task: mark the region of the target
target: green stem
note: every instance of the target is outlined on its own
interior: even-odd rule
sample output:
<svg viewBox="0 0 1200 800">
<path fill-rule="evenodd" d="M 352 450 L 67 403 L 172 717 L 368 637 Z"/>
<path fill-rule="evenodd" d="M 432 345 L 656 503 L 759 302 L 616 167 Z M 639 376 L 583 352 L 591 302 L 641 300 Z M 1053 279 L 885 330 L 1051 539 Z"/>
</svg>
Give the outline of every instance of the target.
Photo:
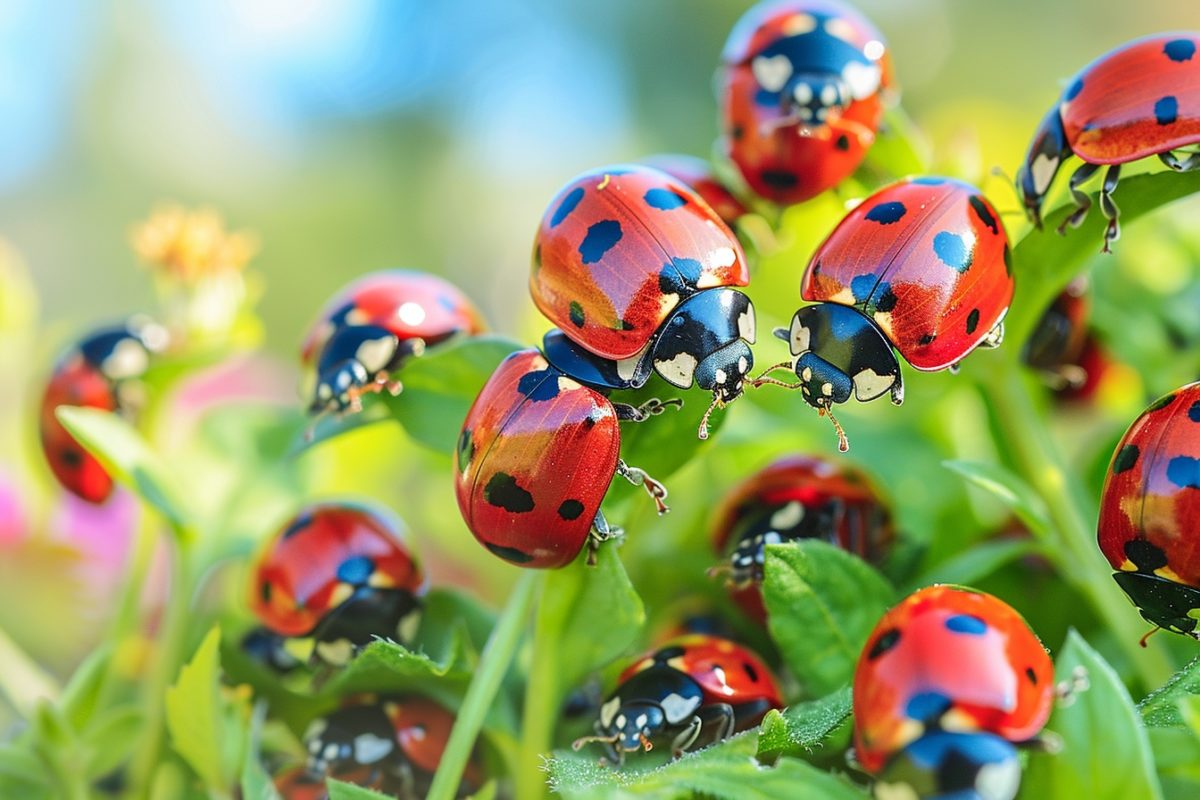
<svg viewBox="0 0 1200 800">
<path fill-rule="evenodd" d="M 142 506 L 139 512 L 139 521 L 134 536 L 122 587 L 105 640 L 117 648 L 131 636 L 140 624 L 140 611 L 144 590 L 152 563 L 156 545 L 159 539 L 156 528 L 162 521 L 158 515 L 150 513 Z M 96 709 L 105 709 L 117 677 L 118 659 L 111 656 L 104 668 L 105 674 L 101 680 Z"/>
<path fill-rule="evenodd" d="M 452 800 L 456 795 L 464 771 L 476 742 L 486 714 L 491 705 L 514 656 L 528 617 L 537 583 L 538 573 L 528 569 L 518 580 L 484 648 L 479 665 L 469 686 L 427 796 L 427 800 Z"/>
<path fill-rule="evenodd" d="M 0 663 L 3 667 L 0 671 L 0 691 L 17 712 L 28 720 L 39 703 L 45 700 L 53 704 L 57 702 L 61 690 L 54 678 L 16 644 L 6 632 L 0 629 Z"/>
<path fill-rule="evenodd" d="M 515 775 L 515 796 L 527 800 L 534 800 L 547 794 L 545 776 L 541 770 L 540 757 L 550 751 L 555 727 L 558 718 L 562 691 L 559 678 L 558 643 L 562 621 L 558 615 L 547 614 L 542 596 L 545 584 L 544 580 L 540 586 L 532 649 L 532 661 L 527 680 L 522 719 L 522 734 L 518 750 L 518 760 Z"/>
<path fill-rule="evenodd" d="M 1160 686 L 1173 672 L 1171 662 L 1159 644 L 1151 640 L 1147 648 L 1137 645 L 1147 626 L 1111 580 L 1112 569 L 1096 545 L 1094 527 L 1090 525 L 1082 500 L 1082 490 L 1072 478 L 1025 386 L 1019 366 L 1008 358 L 996 358 L 980 376 L 985 394 L 1007 438 L 1006 445 L 1019 472 L 1044 500 L 1051 516 L 1050 551 L 1060 574 L 1084 596 L 1113 633 L 1147 688 Z"/>
</svg>

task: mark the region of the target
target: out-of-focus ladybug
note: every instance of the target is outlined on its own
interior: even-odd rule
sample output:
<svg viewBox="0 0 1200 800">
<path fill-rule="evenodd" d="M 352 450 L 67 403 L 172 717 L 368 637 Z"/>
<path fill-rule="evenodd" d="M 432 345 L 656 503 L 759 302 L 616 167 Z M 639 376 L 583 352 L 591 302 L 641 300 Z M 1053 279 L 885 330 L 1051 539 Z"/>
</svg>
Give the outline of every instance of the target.
<svg viewBox="0 0 1200 800">
<path fill-rule="evenodd" d="M 312 638 L 316 657 L 336 666 L 347 662 L 358 648 L 378 637 L 410 639 L 415 632 L 426 584 L 416 558 L 400 540 L 397 526 L 364 506 L 340 503 L 317 504 L 299 513 L 270 541 L 254 569 L 250 601 L 252 610 L 267 628 L 282 636 Z"/>
<path fill-rule="evenodd" d="M 1200 154 L 1174 152 L 1200 142 L 1200 32 L 1163 33 L 1139 39 L 1112 50 L 1083 68 L 1068 84 L 1057 105 L 1043 118 L 1015 180 L 1029 219 L 1040 227 L 1043 201 L 1063 162 L 1073 154 L 1085 162 L 1073 173 L 1069 185 L 1076 207 L 1059 228 L 1060 233 L 1083 222 L 1093 201 L 1080 187 L 1104 165 L 1108 165 L 1100 194 L 1100 208 L 1108 222 L 1104 237 L 1104 253 L 1119 236 L 1118 209 L 1111 196 L 1119 181 L 1120 165 L 1153 156 L 1180 173 L 1200 167 Z"/>
<path fill-rule="evenodd" d="M 83 448 L 58 421 L 54 411 L 59 405 L 81 406 L 131 415 L 142 402 L 140 381 L 155 355 L 165 349 L 169 338 L 166 329 L 142 318 L 134 318 L 128 322 L 92 332 L 70 348 L 56 363 L 41 399 L 39 418 L 41 444 L 49 466 L 61 485 L 84 500 L 96 504 L 104 502 L 113 492 L 113 480 L 96 459 Z"/>
<path fill-rule="evenodd" d="M 1010 744 L 1033 741 L 1047 721 L 1057 692 L 1051 660 L 1038 638 L 1014 609 L 992 595 L 948 586 L 932 586 L 913 593 L 883 616 L 868 638 L 856 667 L 853 689 L 855 756 L 867 772 L 877 776 L 884 785 L 904 783 L 925 798 L 957 788 L 974 789 L 980 797 L 1012 798 L 1019 784 L 1020 765 Z M 987 792 L 984 783 L 996 782 Z"/>
<path fill-rule="evenodd" d="M 669 742 L 674 758 L 757 725 L 769 710 L 783 706 L 776 678 L 758 657 L 738 643 L 714 636 L 697 634 L 680 638 L 638 659 L 620 675 L 617 687 L 601 707 L 594 735 L 576 740 L 573 746 L 577 750 L 591 742 L 603 743 L 607 760 L 622 764 L 626 752 L 651 749 L 657 744 Z"/>
<path fill-rule="evenodd" d="M 569 377 L 534 348 L 511 354 L 499 365 L 472 405 L 461 430 L 456 454 L 455 493 L 462 517 L 479 542 L 495 555 L 517 565 L 536 568 L 561 567 L 573 561 L 587 542 L 594 545 L 614 535 L 599 508 L 615 474 L 645 488 L 663 514 L 666 489 L 639 469 L 627 466 L 619 457 L 620 444 L 619 419 L 642 420 L 666 406 L 655 399 L 639 408 L 613 402 L 592 386 Z"/>
<path fill-rule="evenodd" d="M 891 61 L 883 36 L 865 17 L 836 0 L 771 0 L 755 6 L 738 21 L 724 47 L 719 91 L 724 142 L 729 156 L 756 194 L 782 204 L 805 201 L 840 183 L 858 168 L 875 139 L 886 106 L 895 90 Z"/>
<path fill-rule="evenodd" d="M 641 165 L 618 165 L 592 170 L 571 180 L 551 202 L 539 226 L 532 259 L 531 294 L 536 305 L 564 334 L 543 344 L 546 358 L 565 373 L 606 389 L 639 388 L 656 372 L 673 385 L 686 389 L 694 384 L 714 394 L 710 411 L 739 397 L 754 358 L 749 347 L 756 335 L 754 309 L 747 295 L 729 287 L 748 285 L 749 277 L 745 256 L 736 237 L 713 209 L 681 182 L 660 171 Z M 707 437 L 707 413 L 699 431 L 702 439 Z"/>
<path fill-rule="evenodd" d="M 1115 570 L 1114 578 L 1146 619 L 1155 626 L 1200 639 L 1200 529 L 1196 522 L 1200 517 L 1200 383 L 1192 383 L 1156 401 L 1130 427 L 1116 448 L 1102 494 L 1098 530 L 1099 547 Z"/>
<path fill-rule="evenodd" d="M 1094 332 L 1089 331 L 1078 360 L 1083 379 L 1078 385 L 1069 385 L 1057 390 L 1056 397 L 1065 402 L 1086 404 L 1092 402 L 1112 387 L 1126 387 L 1136 383 L 1136 375 L 1132 374 L 1129 367 L 1119 362 L 1115 358 L 1098 339 Z"/>
<path fill-rule="evenodd" d="M 286 674 L 299 669 L 304 663 L 288 649 L 289 638 L 263 626 L 258 626 L 248 631 L 243 637 L 240 643 L 241 649 L 251 660 L 275 673 Z"/>
<path fill-rule="evenodd" d="M 346 706 L 312 722 L 304 736 L 310 774 L 339 776 L 357 773 L 355 782 L 372 787 L 401 800 L 419 800 L 426 796 L 447 744 L 454 721 L 454 715 L 433 701 L 419 696 L 402 696 Z M 458 791 L 458 796 L 467 796 L 483 784 L 483 770 L 476 753 L 469 762 Z"/>
<path fill-rule="evenodd" d="M 708 162 L 698 157 L 678 154 L 662 154 L 643 159 L 644 163 L 684 183 L 711 207 L 731 229 L 748 210 L 744 204 L 717 178 Z"/>
<path fill-rule="evenodd" d="M 343 769 L 326 775 L 312 773 L 304 766 L 297 766 L 286 769 L 275 777 L 273 783 L 282 800 L 330 800 L 325 777 L 330 777 L 369 789 L 378 790 L 382 788 L 382 776 L 367 766 Z"/>
<path fill-rule="evenodd" d="M 788 342 L 795 360 L 773 366 L 752 384 L 773 383 L 801 390 L 806 401 L 835 422 L 841 451 L 849 447 L 831 412 L 832 406 L 854 397 L 866 402 L 889 392 L 895 405 L 903 401 L 903 381 L 894 348 L 915 368 L 924 372 L 952 368 L 977 347 L 997 347 L 1003 338 L 1003 320 L 1014 292 L 1008 239 L 998 213 L 976 188 L 959 181 L 935 176 L 902 180 L 876 192 L 851 211 L 818 248 L 803 275 L 802 298 L 817 303 L 797 310 L 789 330 L 777 329 L 775 334 Z M 801 382 L 789 384 L 764 377 L 772 370 L 791 367 Z"/>
<path fill-rule="evenodd" d="M 475 335 L 486 329 L 481 313 L 459 288 L 439 277 L 422 272 L 398 269 L 370 273 L 349 284 L 328 303 L 308 332 L 301 349 L 302 364 L 316 370 L 316 382 L 309 413 L 359 411 L 362 395 L 386 389 L 396 395 L 402 388 L 395 375 L 407 360 L 456 335 Z"/>
<path fill-rule="evenodd" d="M 1025 363 L 1043 374 L 1048 384 L 1056 390 L 1082 386 L 1087 377 L 1081 363 L 1089 338 L 1088 322 L 1091 310 L 1091 302 L 1088 292 L 1088 282 L 1084 276 L 1070 283 L 1055 299 L 1043 315 L 1027 343 L 1022 355 Z"/>
<path fill-rule="evenodd" d="M 814 537 L 832 543 L 875 564 L 881 563 L 895 537 L 889 510 L 867 476 L 855 468 L 812 456 L 788 456 L 772 463 L 731 489 L 721 502 L 712 520 L 712 541 L 715 552 L 728 560 L 712 573 L 728 572 L 728 585 L 733 598 L 752 619 L 766 620 L 760 589 L 767 545 Z"/>
</svg>

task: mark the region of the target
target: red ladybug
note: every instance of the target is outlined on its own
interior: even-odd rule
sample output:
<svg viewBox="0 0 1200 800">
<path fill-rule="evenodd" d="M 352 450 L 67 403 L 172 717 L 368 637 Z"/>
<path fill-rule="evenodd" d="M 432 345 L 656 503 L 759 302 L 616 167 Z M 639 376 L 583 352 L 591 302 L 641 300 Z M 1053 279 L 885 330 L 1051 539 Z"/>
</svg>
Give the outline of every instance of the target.
<svg viewBox="0 0 1200 800">
<path fill-rule="evenodd" d="M 644 159 L 646 164 L 684 183 L 712 208 L 731 229 L 740 217 L 747 213 L 748 209 L 714 174 L 708 162 L 693 156 L 674 154 L 663 154 Z"/>
<path fill-rule="evenodd" d="M 781 204 L 805 201 L 840 183 L 857 169 L 874 141 L 887 102 L 895 89 L 891 61 L 883 36 L 866 18 L 836 0 L 786 0 L 760 3 L 742 17 L 732 31 L 722 53 L 723 70 L 719 87 L 724 143 L 729 156 L 756 194 Z"/>
<path fill-rule="evenodd" d="M 1103 248 L 1105 253 L 1119 236 L 1118 209 L 1111 196 L 1119 180 L 1120 165 L 1155 155 L 1172 169 L 1183 172 L 1200 167 L 1200 154 L 1174 152 L 1200 142 L 1200 32 L 1180 32 L 1154 35 L 1130 42 L 1094 60 L 1071 80 L 1056 106 L 1046 115 L 1034 137 L 1015 181 L 1030 220 L 1040 226 L 1043 200 L 1063 162 L 1073 154 L 1085 162 L 1073 173 L 1069 185 L 1077 207 L 1058 230 L 1081 225 L 1093 201 L 1079 187 L 1103 165 L 1108 165 L 1100 195 L 1100 209 L 1108 221 Z"/>
<path fill-rule="evenodd" d="M 357 782 L 404 800 L 418 800 L 425 797 L 445 749 L 454 723 L 454 715 L 432 700 L 417 696 L 404 696 L 346 706 L 313 722 L 306 731 L 304 739 L 308 755 L 308 771 L 310 775 L 328 775 L 339 777 L 347 773 L 358 775 Z M 469 761 L 457 796 L 467 796 L 482 785 L 484 775 L 477 756 Z"/>
<path fill-rule="evenodd" d="M 303 766 L 290 768 L 277 775 L 273 782 L 276 791 L 283 800 L 329 800 L 330 795 L 326 786 L 326 775 L 314 774 Z M 331 773 L 327 776 L 345 782 L 351 783 L 370 789 L 379 790 L 382 784 L 381 775 L 366 766 L 355 769 L 346 769 Z"/>
<path fill-rule="evenodd" d="M 619 458 L 620 438 L 618 419 L 641 420 L 651 411 L 611 402 L 604 394 L 556 369 L 536 348 L 513 353 L 499 365 L 472 405 L 461 431 L 456 454 L 455 491 L 462 517 L 473 534 L 490 552 L 516 565 L 541 568 L 560 567 L 572 562 L 587 542 L 594 544 L 613 535 L 599 507 L 615 473 L 645 487 L 664 513 L 666 490 L 640 470 L 626 466 Z"/>
<path fill-rule="evenodd" d="M 997 212 L 976 188 L 949 178 L 922 177 L 903 180 L 872 194 L 845 217 L 815 252 L 803 276 L 802 297 L 817 303 L 797 310 L 789 331 L 777 330 L 776 335 L 788 341 L 795 361 L 774 366 L 766 372 L 791 366 L 801 382 L 791 385 L 760 377 L 754 384 L 775 383 L 801 390 L 807 402 L 824 414 L 853 395 L 860 401 L 869 401 L 889 392 L 895 405 L 903 401 L 902 378 L 893 345 L 916 370 L 931 371 L 953 368 L 976 347 L 997 347 L 1003 336 L 1002 322 L 1014 292 L 1007 235 Z M 842 451 L 849 447 L 835 419 Z"/>
<path fill-rule="evenodd" d="M 358 411 L 363 394 L 387 389 L 395 395 L 402 387 L 394 376 L 406 360 L 454 336 L 479 334 L 486 328 L 481 315 L 472 302 L 456 286 L 435 275 L 410 270 L 387 270 L 364 275 L 340 291 L 326 306 L 306 336 L 301 351 L 302 364 L 315 367 L 317 378 L 309 413 Z"/>
<path fill-rule="evenodd" d="M 283 636 L 313 638 L 317 657 L 334 665 L 347 663 L 356 648 L 367 644 L 376 637 L 412 638 L 426 585 L 416 559 L 400 539 L 395 525 L 363 506 L 339 503 L 322 503 L 300 512 L 271 539 L 255 567 L 250 600 L 252 610 L 268 629 Z"/>
<path fill-rule="evenodd" d="M 1200 383 L 1192 383 L 1158 400 L 1133 423 L 1116 448 L 1102 494 L 1098 530 L 1099 547 L 1115 570 L 1114 578 L 1147 620 L 1158 627 L 1200 639 L 1200 530 L 1195 522 L 1200 518 Z"/>
<path fill-rule="evenodd" d="M 622 764 L 626 752 L 652 749 L 654 745 L 669 741 L 673 757 L 722 740 L 736 732 L 755 727 L 769 710 L 783 707 L 776 677 L 754 653 L 733 641 L 705 634 L 683 636 L 641 657 L 621 673 L 617 687 L 601 707 L 593 736 L 577 739 L 573 746 L 577 750 L 591 742 L 603 743 L 608 760 Z"/>
<path fill-rule="evenodd" d="M 45 389 L 40 406 L 39 422 L 42 448 L 52 472 L 63 487 L 90 503 L 102 503 L 112 494 L 113 481 L 97 460 L 72 437 L 56 418 L 55 411 L 60 405 L 81 406 L 131 415 L 141 399 L 139 379 L 144 375 L 154 355 L 166 347 L 167 333 L 162 327 L 141 319 L 134 319 L 126 323 L 94 331 L 69 349 L 57 362 Z"/>
<path fill-rule="evenodd" d="M 530 287 L 535 304 L 565 335 L 545 345 L 546 359 L 570 376 L 607 371 L 613 379 L 601 388 L 620 389 L 641 387 L 654 372 L 681 389 L 695 384 L 714 393 L 714 409 L 738 397 L 754 360 L 749 345 L 755 338 L 755 317 L 750 299 L 730 286 L 745 286 L 750 279 L 740 243 L 714 210 L 681 182 L 657 170 L 639 164 L 600 168 L 576 177 L 563 188 L 547 208 L 535 240 Z M 707 436 L 706 424 L 701 425 L 701 439 Z"/>
<path fill-rule="evenodd" d="M 717 571 L 728 571 L 730 594 L 749 616 L 763 622 L 766 616 L 760 591 L 766 545 L 806 538 L 819 538 L 841 547 L 878 565 L 889 549 L 894 536 L 890 511 L 863 472 L 817 457 L 796 455 L 782 458 L 747 478 L 725 495 L 713 517 L 712 536 L 714 551 L 728 560 Z"/>
<path fill-rule="evenodd" d="M 990 739 L 941 738 L 916 744 L 930 734 L 979 734 L 1016 744 L 1034 739 L 1047 721 L 1056 695 L 1053 666 L 1045 648 L 1016 611 L 992 595 L 949 586 L 933 586 L 914 592 L 885 614 L 869 636 L 856 667 L 853 689 L 855 755 L 866 771 L 893 783 L 902 774 L 910 785 L 919 776 L 934 784 L 944 775 L 954 754 L 970 756 L 961 767 L 1000 764 L 994 772 L 1008 775 L 1014 793 L 1020 770 L 1015 754 Z"/>
<path fill-rule="evenodd" d="M 1088 378 L 1081 363 L 1090 338 L 1088 324 L 1091 311 L 1091 303 L 1086 277 L 1072 282 L 1052 303 L 1043 315 L 1026 344 L 1022 359 L 1026 364 L 1042 373 L 1051 387 L 1058 390 L 1082 386 Z"/>
</svg>

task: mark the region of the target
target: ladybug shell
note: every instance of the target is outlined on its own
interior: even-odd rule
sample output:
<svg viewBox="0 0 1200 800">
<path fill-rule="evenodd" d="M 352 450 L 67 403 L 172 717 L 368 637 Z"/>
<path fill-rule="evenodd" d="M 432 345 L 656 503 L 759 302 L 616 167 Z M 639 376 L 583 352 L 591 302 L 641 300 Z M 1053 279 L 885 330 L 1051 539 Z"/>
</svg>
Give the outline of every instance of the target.
<svg viewBox="0 0 1200 800">
<path fill-rule="evenodd" d="M 389 330 L 402 341 L 419 337 L 428 345 L 434 345 L 458 333 L 474 335 L 486 329 L 482 316 L 470 299 L 457 287 L 440 277 L 423 272 L 397 269 L 366 274 L 348 285 L 330 300 L 306 335 L 301 351 L 302 361 L 306 365 L 314 362 L 321 348 L 337 328 L 343 325 L 375 325 Z"/>
<path fill-rule="evenodd" d="M 455 492 L 464 521 L 480 543 L 502 559 L 527 567 L 559 567 L 571 562 L 586 543 L 595 516 L 615 473 L 621 441 L 615 410 L 607 398 L 554 369 L 535 348 L 511 354 L 498 367 L 476 399 L 465 420 L 457 450 Z"/>
<path fill-rule="evenodd" d="M 840 183 L 857 169 L 873 142 L 884 112 L 884 97 L 894 86 L 892 64 L 881 34 L 866 18 L 841 3 L 815 0 L 760 3 L 744 15 L 732 31 L 721 57 L 726 66 L 720 79 L 721 117 L 728 154 L 756 194 L 781 204 L 805 201 Z M 868 96 L 854 100 L 824 124 L 809 128 L 780 122 L 790 113 L 780 93 L 767 91 L 754 75 L 753 60 L 788 38 L 802 35 L 812 39 L 802 43 L 806 64 L 791 63 L 793 70 L 842 76 L 847 69 L 878 69 L 878 89 Z"/>
<path fill-rule="evenodd" d="M 867 198 L 844 218 L 815 252 L 802 280 L 802 296 L 809 301 L 828 301 L 857 308 L 872 319 L 913 367 L 925 371 L 941 370 L 957 363 L 982 342 L 992 328 L 1004 318 L 1014 293 L 1008 238 L 998 213 L 976 188 L 951 178 L 924 177 L 904 180 L 884 188 Z"/>
<path fill-rule="evenodd" d="M 620 361 L 638 353 L 647 345 L 674 307 L 700 289 L 722 286 L 745 286 L 750 278 L 740 243 L 716 212 L 680 181 L 645 165 L 621 165 L 598 169 L 576 177 L 563 188 L 546 209 L 535 240 L 530 287 L 535 304 L 551 322 L 582 347 L 603 358 Z"/>
<path fill-rule="evenodd" d="M 256 566 L 250 601 L 252 610 L 267 627 L 281 635 L 294 637 L 307 635 L 332 611 L 346 601 L 358 586 L 405 590 L 416 596 L 424 592 L 423 576 L 414 556 L 399 539 L 394 527 L 372 511 L 357 505 L 329 503 L 316 505 L 295 516 L 267 545 Z"/>
<path fill-rule="evenodd" d="M 1062 97 L 1059 109 L 1065 135 L 1074 153 L 1087 162 L 1102 164 L 1124 163 L 1200 142 L 1200 43 L 1200 32 L 1181 32 L 1155 35 L 1134 41 L 1105 54 L 1087 66 L 1073 79 Z"/>
<path fill-rule="evenodd" d="M 1071 285 L 1058 295 L 1043 315 L 1027 344 L 1023 359 L 1029 366 L 1052 372 L 1070 365 L 1079 365 L 1089 338 L 1088 322 L 1091 312 L 1091 301 L 1086 289 Z"/>
<path fill-rule="evenodd" d="M 328 796 L 324 777 L 312 774 L 301 765 L 287 770 L 276 776 L 273 781 L 275 790 L 283 800 L 326 800 Z"/>
<path fill-rule="evenodd" d="M 723 703 L 738 706 L 759 701 L 766 701 L 762 713 L 771 708 L 781 708 L 783 704 L 777 680 L 768 667 L 749 649 L 731 640 L 707 634 L 689 634 L 678 638 L 644 655 L 624 670 L 619 677 L 618 684 L 622 684 L 635 675 L 658 664 L 664 663 L 692 678 L 703 690 L 704 704 Z"/>
<path fill-rule="evenodd" d="M 984 731 L 1016 743 L 1037 735 L 1049 717 L 1055 695 L 1053 665 L 1044 647 L 1017 612 L 993 595 L 946 586 L 933 586 L 914 592 L 883 616 L 867 640 L 856 667 L 853 689 L 856 755 L 868 772 L 878 773 L 890 756 L 921 736 L 931 725 L 959 732 Z"/>
<path fill-rule="evenodd" d="M 1200 517 L 1200 383 L 1192 383 L 1157 401 L 1133 423 L 1117 446 L 1102 493 L 1098 539 L 1101 550 L 1115 570 L 1150 573 L 1191 587 L 1200 587 L 1200 534 L 1196 522 Z"/>
<path fill-rule="evenodd" d="M 894 536 L 889 510 L 865 474 L 857 469 L 814 456 L 793 455 L 779 459 L 735 486 L 723 498 L 714 515 L 711 527 L 714 553 L 725 555 L 738 542 L 734 535 L 742 532 L 746 525 L 795 502 L 810 510 L 822 509 L 834 500 L 841 500 L 846 510 L 840 526 L 829 533 L 842 548 L 876 564 L 884 557 Z M 765 621 L 766 615 L 759 587 L 751 583 L 741 587 L 730 587 L 733 597 L 751 618 Z"/>
<path fill-rule="evenodd" d="M 747 208 L 714 174 L 709 164 L 705 160 L 692 156 L 671 154 L 654 156 L 644 160 L 647 164 L 686 184 L 718 214 L 724 222 L 732 228 L 740 217 L 747 213 Z"/>
<path fill-rule="evenodd" d="M 456 716 L 434 701 L 419 696 L 409 696 L 396 701 L 385 701 L 383 707 L 395 731 L 396 740 L 405 759 L 416 768 L 432 774 L 436 771 L 446 747 Z M 482 773 L 476 759 L 472 758 L 468 764 L 464 778 L 470 784 L 478 787 L 482 782 Z"/>
</svg>

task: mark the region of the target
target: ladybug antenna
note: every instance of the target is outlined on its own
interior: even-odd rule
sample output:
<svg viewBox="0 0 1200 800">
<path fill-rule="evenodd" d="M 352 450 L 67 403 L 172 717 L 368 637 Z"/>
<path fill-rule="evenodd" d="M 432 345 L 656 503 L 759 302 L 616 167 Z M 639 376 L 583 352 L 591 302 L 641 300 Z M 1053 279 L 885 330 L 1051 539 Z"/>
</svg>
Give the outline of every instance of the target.
<svg viewBox="0 0 1200 800">
<path fill-rule="evenodd" d="M 653 744 L 649 738 L 643 733 L 639 733 L 638 736 L 641 743 L 645 752 L 653 751 Z"/>
<path fill-rule="evenodd" d="M 706 569 L 706 574 L 709 579 L 727 576 L 733 574 L 733 566 L 727 561 L 714 565 Z"/>
<path fill-rule="evenodd" d="M 1140 646 L 1145 649 L 1148 645 L 1148 639 L 1161 630 L 1161 627 L 1157 626 L 1150 629 L 1147 633 L 1143 635 L 1139 641 Z"/>
<path fill-rule="evenodd" d="M 698 438 L 705 441 L 709 436 L 709 432 L 708 423 L 713 412 L 718 408 L 723 408 L 725 404 L 719 395 L 714 394 L 714 399 L 703 415 L 700 422 L 698 430 Z"/>
<path fill-rule="evenodd" d="M 758 388 L 766 384 L 776 385 L 789 389 L 795 389 L 800 388 L 801 384 L 797 383 L 789 383 L 773 378 L 766 377 L 774 372 L 784 369 L 791 370 L 793 366 L 793 361 L 784 361 L 771 366 L 765 370 L 756 378 L 749 381 L 749 385 L 754 388 Z"/>
<path fill-rule="evenodd" d="M 615 744 L 620 738 L 620 734 L 615 734 L 610 736 L 599 736 L 595 735 L 580 737 L 573 741 L 572 748 L 574 751 L 578 751 L 588 744 L 594 743 Z"/>
<path fill-rule="evenodd" d="M 843 453 L 848 452 L 849 448 L 849 443 L 843 428 L 832 412 L 832 407 L 828 404 L 824 404 L 818 407 L 818 414 L 822 416 L 827 416 L 831 422 L 834 428 L 838 438 L 838 450 Z"/>
</svg>

